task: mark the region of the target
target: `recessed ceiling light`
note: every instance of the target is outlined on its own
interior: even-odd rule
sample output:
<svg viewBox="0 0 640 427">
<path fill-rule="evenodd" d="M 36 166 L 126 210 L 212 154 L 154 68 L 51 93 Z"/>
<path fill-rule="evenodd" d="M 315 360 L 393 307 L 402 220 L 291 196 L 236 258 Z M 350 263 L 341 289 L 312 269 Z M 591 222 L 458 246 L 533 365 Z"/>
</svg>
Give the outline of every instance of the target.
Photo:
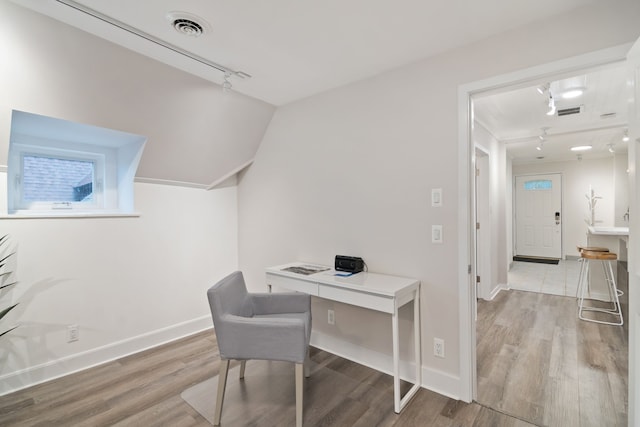
<svg viewBox="0 0 640 427">
<path fill-rule="evenodd" d="M 575 146 L 570 148 L 571 151 L 585 151 L 590 150 L 592 149 L 592 145 L 584 145 L 580 146 Z"/>
<path fill-rule="evenodd" d="M 585 89 L 586 88 L 580 87 L 573 87 L 563 91 L 561 95 L 563 99 L 571 99 L 576 98 L 580 96 L 584 93 Z"/>
</svg>

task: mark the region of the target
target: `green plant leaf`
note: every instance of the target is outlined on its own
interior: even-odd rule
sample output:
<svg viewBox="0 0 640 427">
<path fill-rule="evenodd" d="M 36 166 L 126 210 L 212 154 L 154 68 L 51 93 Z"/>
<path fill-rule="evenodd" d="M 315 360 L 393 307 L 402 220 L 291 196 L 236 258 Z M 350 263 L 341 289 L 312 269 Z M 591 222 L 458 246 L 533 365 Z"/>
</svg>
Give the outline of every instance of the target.
<svg viewBox="0 0 640 427">
<path fill-rule="evenodd" d="M 0 337 L 1 337 L 6 334 L 12 331 L 18 327 L 18 325 L 17 325 L 13 327 L 1 333 L 0 332 Z"/>
<path fill-rule="evenodd" d="M 17 303 L 13 305 L 0 311 L 0 319 L 2 319 L 4 317 L 20 303 Z"/>
<path fill-rule="evenodd" d="M 4 262 L 6 259 L 15 254 L 15 252 L 13 252 L 0 259 L 0 263 Z"/>
<path fill-rule="evenodd" d="M 0 285 L 0 289 L 8 288 L 9 287 L 17 284 L 19 282 L 15 281 L 14 282 L 6 284 Z"/>
</svg>

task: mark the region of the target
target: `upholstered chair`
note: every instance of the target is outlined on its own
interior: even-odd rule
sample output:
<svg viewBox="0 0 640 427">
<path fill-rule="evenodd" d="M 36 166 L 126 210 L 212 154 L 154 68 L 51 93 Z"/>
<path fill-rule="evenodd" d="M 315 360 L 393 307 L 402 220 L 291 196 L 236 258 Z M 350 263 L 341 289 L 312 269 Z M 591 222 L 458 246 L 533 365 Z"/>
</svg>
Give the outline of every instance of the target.
<svg viewBox="0 0 640 427">
<path fill-rule="evenodd" d="M 242 272 L 237 271 L 224 278 L 209 289 L 207 293 L 221 359 L 220 363 L 214 425 L 220 424 L 229 364 L 230 360 L 241 360 L 240 379 L 244 379 L 246 361 L 252 359 L 294 362 L 295 367 L 296 413 L 296 427 L 302 427 L 304 362 L 307 357 L 311 330 L 311 304 L 309 295 L 297 293 L 248 293 Z"/>
</svg>

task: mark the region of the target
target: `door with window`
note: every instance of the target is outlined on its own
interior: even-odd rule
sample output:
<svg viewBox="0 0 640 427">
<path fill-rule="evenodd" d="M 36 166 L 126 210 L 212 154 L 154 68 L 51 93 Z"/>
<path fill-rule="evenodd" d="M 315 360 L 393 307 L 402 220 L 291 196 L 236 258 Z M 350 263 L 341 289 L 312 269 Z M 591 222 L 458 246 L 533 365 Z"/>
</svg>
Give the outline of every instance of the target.
<svg viewBox="0 0 640 427">
<path fill-rule="evenodd" d="M 562 217 L 561 213 L 562 195 L 562 187 L 561 174 L 547 174 L 545 175 L 529 175 L 517 176 L 515 180 L 515 255 L 528 257 L 561 258 L 562 230 Z"/>
</svg>

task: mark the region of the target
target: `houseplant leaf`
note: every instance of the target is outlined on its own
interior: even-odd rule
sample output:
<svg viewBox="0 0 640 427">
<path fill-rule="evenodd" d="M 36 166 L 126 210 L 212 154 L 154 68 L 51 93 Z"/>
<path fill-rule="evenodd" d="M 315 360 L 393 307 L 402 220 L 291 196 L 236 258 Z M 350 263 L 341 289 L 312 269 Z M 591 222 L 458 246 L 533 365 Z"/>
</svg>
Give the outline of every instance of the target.
<svg viewBox="0 0 640 427">
<path fill-rule="evenodd" d="M 7 288 L 14 285 L 18 283 L 19 282 L 15 281 L 14 282 L 6 284 L 4 284 L 0 285 L 0 290 L 3 289 Z"/>
<path fill-rule="evenodd" d="M 18 327 L 17 325 L 13 327 L 1 333 L 0 332 L 0 337 L 1 337 L 6 334 L 17 328 Z"/>
<path fill-rule="evenodd" d="M 5 256 L 1 259 L 0 258 L 0 263 L 2 263 L 8 258 L 16 253 L 14 252 L 11 253 Z M 5 264 L 1 264 L 3 265 Z"/>
<path fill-rule="evenodd" d="M 0 311 L 0 319 L 2 319 L 4 317 L 20 303 L 17 303 L 13 305 Z"/>
</svg>

